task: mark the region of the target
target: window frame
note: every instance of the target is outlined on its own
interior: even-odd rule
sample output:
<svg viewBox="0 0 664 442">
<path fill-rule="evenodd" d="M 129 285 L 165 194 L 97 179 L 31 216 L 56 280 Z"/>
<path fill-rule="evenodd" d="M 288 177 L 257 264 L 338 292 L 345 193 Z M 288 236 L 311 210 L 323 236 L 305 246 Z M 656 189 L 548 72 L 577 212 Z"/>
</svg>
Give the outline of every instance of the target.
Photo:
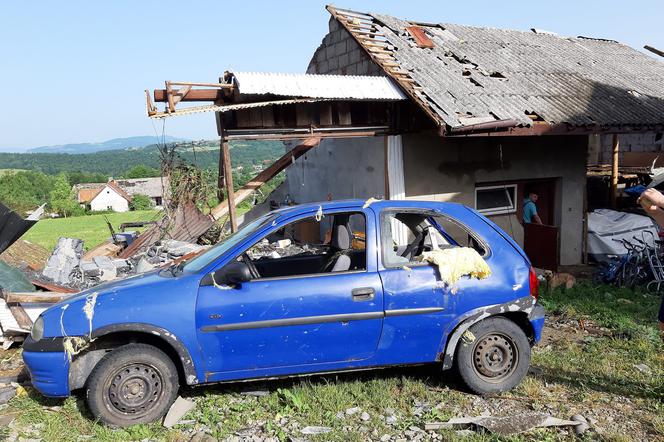
<svg viewBox="0 0 664 442">
<path fill-rule="evenodd" d="M 484 248 L 484 253 L 480 256 L 486 261 L 492 254 L 491 249 L 488 244 L 482 237 L 477 234 L 464 223 L 445 213 L 434 210 L 406 208 L 402 209 L 396 208 L 388 208 L 381 211 L 379 219 L 379 227 L 378 240 L 380 244 L 380 265 L 385 269 L 399 269 L 404 266 L 411 267 L 417 267 L 431 264 L 427 262 L 413 262 L 409 261 L 409 263 L 388 265 L 386 258 L 386 246 L 383 233 L 386 229 L 387 223 L 389 222 L 388 215 L 396 213 L 415 213 L 424 215 L 428 218 L 443 217 L 455 224 L 462 229 Z M 458 247 L 462 247 L 439 225 L 443 232 L 439 232 L 443 237 L 451 239 Z"/>
<path fill-rule="evenodd" d="M 518 209 L 518 185 L 514 182 L 513 184 L 493 185 L 480 185 L 475 187 L 474 196 L 474 201 L 475 209 L 484 216 L 499 215 L 506 215 L 516 213 Z M 511 195 L 508 190 L 508 188 L 513 189 L 514 199 L 511 206 L 506 206 L 483 209 L 478 209 L 478 191 L 500 189 L 504 189 L 508 196 L 511 200 Z"/>
<path fill-rule="evenodd" d="M 313 273 L 297 275 L 278 276 L 272 277 L 262 277 L 250 280 L 248 283 L 270 281 L 276 281 L 301 278 L 306 278 L 326 276 L 368 273 L 368 260 L 366 244 L 365 242 L 365 268 L 361 270 L 351 270 L 336 272 L 331 272 Z M 289 225 L 295 223 L 311 218 L 315 219 L 315 214 L 308 214 L 289 221 L 283 225 L 275 227 L 267 232 L 259 239 L 252 243 L 231 259 L 228 263 L 235 261 L 250 249 L 268 236 L 279 230 L 284 228 Z M 332 211 L 324 214 L 324 216 L 334 216 L 340 214 L 359 214 L 364 217 L 365 229 L 365 238 L 368 228 L 367 223 L 368 215 L 362 210 L 343 210 L 339 211 Z"/>
</svg>

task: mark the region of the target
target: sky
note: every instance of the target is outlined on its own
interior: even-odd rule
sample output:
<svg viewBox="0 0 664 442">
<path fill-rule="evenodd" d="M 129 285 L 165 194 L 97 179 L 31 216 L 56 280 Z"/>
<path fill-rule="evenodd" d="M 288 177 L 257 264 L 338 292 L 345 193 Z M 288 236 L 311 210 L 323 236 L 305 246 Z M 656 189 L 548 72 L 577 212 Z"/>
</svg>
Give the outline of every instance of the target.
<svg viewBox="0 0 664 442">
<path fill-rule="evenodd" d="M 313 0 L 243 1 L 77 1 L 55 2 L 43 0 L 27 2 L 4 2 L 0 16 L 0 86 L 0 150 L 21 150 L 35 146 L 102 141 L 113 138 L 162 133 L 162 122 L 154 122 L 146 116 L 144 89 L 163 88 L 164 80 L 216 82 L 225 70 L 287 72 L 304 72 L 312 55 L 326 33 L 329 16 L 324 1 Z M 561 0 L 545 3 L 506 0 L 500 1 L 344 0 L 335 6 L 361 11 L 383 13 L 413 20 L 527 30 L 534 27 L 567 36 L 589 36 L 613 39 L 640 49 L 645 43 L 664 50 L 664 6 L 660 0 L 604 1 Z M 163 130 L 168 135 L 192 139 L 215 138 L 216 129 L 212 113 L 168 119 Z"/>
</svg>

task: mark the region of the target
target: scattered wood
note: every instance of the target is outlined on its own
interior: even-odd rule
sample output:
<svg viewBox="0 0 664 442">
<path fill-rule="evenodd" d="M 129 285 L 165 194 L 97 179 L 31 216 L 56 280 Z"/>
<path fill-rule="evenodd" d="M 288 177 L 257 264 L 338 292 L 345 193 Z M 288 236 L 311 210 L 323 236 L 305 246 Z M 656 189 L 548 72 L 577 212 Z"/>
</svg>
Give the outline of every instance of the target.
<svg viewBox="0 0 664 442">
<path fill-rule="evenodd" d="M 15 293 L 11 292 L 7 292 L 2 295 L 6 302 L 11 305 L 23 303 L 57 303 L 72 296 L 71 292 L 64 293 L 62 292 L 19 292 Z"/>
<path fill-rule="evenodd" d="M 297 146 L 277 160 L 270 166 L 258 174 L 241 188 L 234 192 L 235 200 L 236 205 L 243 201 L 259 188 L 283 170 L 296 159 L 303 155 L 308 151 L 319 144 L 320 138 L 316 137 L 312 137 L 307 139 L 301 144 Z M 228 215 L 228 202 L 223 202 L 211 210 L 211 215 L 216 221 Z"/>
<path fill-rule="evenodd" d="M 9 305 L 9 310 L 13 315 L 20 328 L 27 331 L 31 330 L 33 323 L 31 319 L 27 314 L 21 305 L 17 304 Z"/>
</svg>

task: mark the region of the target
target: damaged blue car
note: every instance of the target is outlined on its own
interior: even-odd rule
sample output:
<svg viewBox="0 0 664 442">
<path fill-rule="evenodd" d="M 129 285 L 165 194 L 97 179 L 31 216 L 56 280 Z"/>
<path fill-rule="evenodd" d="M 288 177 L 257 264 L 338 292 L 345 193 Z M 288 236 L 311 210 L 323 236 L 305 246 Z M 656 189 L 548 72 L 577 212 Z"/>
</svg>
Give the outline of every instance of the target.
<svg viewBox="0 0 664 442">
<path fill-rule="evenodd" d="M 216 245 L 186 262 L 90 289 L 45 311 L 36 321 L 22 351 L 35 388 L 48 397 L 65 397 L 80 389 L 93 415 L 113 427 L 154 421 L 164 415 L 174 401 L 181 386 L 357 370 L 398 365 L 438 364 L 441 376 L 454 365 L 470 390 L 481 394 L 509 390 L 519 383 L 529 368 L 531 347 L 540 339 L 545 313 L 537 301 L 537 279 L 525 254 L 513 240 L 496 225 L 473 210 L 459 204 L 410 201 L 361 201 L 352 200 L 300 205 L 276 210 L 252 221 Z"/>
</svg>

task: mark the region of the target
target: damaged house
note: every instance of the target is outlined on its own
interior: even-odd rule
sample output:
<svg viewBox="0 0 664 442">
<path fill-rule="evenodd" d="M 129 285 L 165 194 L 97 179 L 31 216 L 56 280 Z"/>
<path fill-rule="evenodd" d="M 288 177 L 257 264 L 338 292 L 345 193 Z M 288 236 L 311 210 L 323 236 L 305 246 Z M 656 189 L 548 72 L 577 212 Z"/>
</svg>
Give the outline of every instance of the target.
<svg viewBox="0 0 664 442">
<path fill-rule="evenodd" d="M 77 196 L 77 200 L 80 205 L 88 210 L 95 211 L 102 211 L 111 210 L 117 212 L 125 212 L 129 210 L 132 197 L 139 194 L 149 197 L 153 206 L 158 209 L 163 207 L 165 201 L 168 201 L 168 191 L 169 185 L 167 177 L 154 177 L 152 178 L 120 179 L 120 180 L 109 179 L 108 183 L 82 183 L 74 186 L 74 190 Z"/>
<path fill-rule="evenodd" d="M 318 146 L 292 158 L 292 165 L 286 169 L 286 181 L 268 198 L 276 203 L 290 201 L 301 203 L 320 200 L 353 198 L 416 199 L 457 202 L 472 206 L 495 222 L 523 246 L 536 266 L 547 268 L 582 263 L 586 252 L 586 169 L 590 145 L 598 140 L 616 140 L 618 136 L 648 136 L 664 131 L 664 64 L 619 42 L 583 37 L 563 37 L 548 32 L 507 30 L 410 21 L 384 15 L 362 13 L 328 6 L 331 15 L 328 32 L 302 75 L 226 72 L 215 89 L 192 89 L 211 84 L 183 83 L 180 89 L 155 90 L 154 100 L 167 103 L 167 111 L 159 114 L 148 98 L 148 114 L 156 118 L 202 111 L 215 111 L 221 142 L 234 139 L 281 139 L 297 152 L 303 147 L 296 139 L 318 137 Z M 538 211 L 544 225 L 522 224 L 523 200 L 529 191 L 539 194 Z M 214 105 L 174 109 L 180 101 L 211 101 Z"/>
</svg>

